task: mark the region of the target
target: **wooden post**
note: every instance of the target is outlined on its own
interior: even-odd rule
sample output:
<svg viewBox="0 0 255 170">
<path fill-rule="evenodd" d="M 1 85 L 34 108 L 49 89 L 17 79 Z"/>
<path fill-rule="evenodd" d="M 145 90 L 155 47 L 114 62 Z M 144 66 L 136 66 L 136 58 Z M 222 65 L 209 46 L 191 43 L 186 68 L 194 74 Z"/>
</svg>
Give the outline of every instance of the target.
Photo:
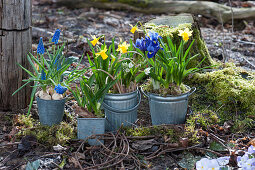
<svg viewBox="0 0 255 170">
<path fill-rule="evenodd" d="M 5 111 L 15 110 L 20 109 L 26 108 L 29 102 L 31 93 L 31 87 L 25 87 L 19 92 L 12 97 L 12 93 L 24 84 L 21 80 L 29 77 L 17 64 L 18 63 L 26 68 L 30 67 L 26 57 L 28 52 L 31 52 L 32 46 L 32 31 L 31 27 L 32 11 L 32 0 L 0 0 L 0 110 Z"/>
</svg>

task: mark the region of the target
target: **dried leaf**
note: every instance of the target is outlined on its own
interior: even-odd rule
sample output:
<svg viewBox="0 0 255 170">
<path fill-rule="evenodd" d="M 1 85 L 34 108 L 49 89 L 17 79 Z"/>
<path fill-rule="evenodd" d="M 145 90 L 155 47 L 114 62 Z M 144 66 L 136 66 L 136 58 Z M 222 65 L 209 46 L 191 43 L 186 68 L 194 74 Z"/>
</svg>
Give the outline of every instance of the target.
<svg viewBox="0 0 255 170">
<path fill-rule="evenodd" d="M 252 145 L 255 146 L 255 138 L 251 139 L 248 143 L 248 145 Z"/>
</svg>

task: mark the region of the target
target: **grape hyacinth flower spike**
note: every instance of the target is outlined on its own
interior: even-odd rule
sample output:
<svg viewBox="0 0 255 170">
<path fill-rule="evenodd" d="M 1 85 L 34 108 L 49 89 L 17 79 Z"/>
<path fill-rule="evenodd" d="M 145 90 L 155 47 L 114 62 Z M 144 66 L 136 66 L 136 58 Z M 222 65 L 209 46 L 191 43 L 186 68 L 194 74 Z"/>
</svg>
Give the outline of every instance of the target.
<svg viewBox="0 0 255 170">
<path fill-rule="evenodd" d="M 59 40 L 60 36 L 60 32 L 62 32 L 58 29 L 57 29 L 54 34 L 52 40 L 53 43 L 57 44 Z"/>
<path fill-rule="evenodd" d="M 43 39 L 41 36 L 39 42 L 37 49 L 37 54 L 44 54 L 45 50 L 43 43 Z"/>
<path fill-rule="evenodd" d="M 57 85 L 56 85 L 54 89 L 58 94 L 62 94 L 66 92 L 67 88 L 62 86 L 59 84 Z"/>
</svg>

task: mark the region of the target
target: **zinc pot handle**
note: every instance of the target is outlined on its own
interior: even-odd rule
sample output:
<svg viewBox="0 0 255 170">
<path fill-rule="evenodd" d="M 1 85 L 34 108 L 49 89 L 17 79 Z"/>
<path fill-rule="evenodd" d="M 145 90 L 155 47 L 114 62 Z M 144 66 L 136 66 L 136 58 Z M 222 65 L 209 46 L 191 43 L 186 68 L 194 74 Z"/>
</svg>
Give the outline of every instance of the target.
<svg viewBox="0 0 255 170">
<path fill-rule="evenodd" d="M 141 92 L 138 90 L 139 101 L 137 105 L 130 109 L 126 110 L 121 110 L 114 108 L 110 106 L 104 102 L 102 103 L 104 108 L 106 108 L 106 109 L 111 111 L 125 113 L 126 112 L 130 112 L 136 109 L 137 109 L 141 102 Z"/>
<path fill-rule="evenodd" d="M 196 90 L 196 87 L 192 87 L 190 92 L 189 95 L 189 96 L 193 94 Z"/>
<path fill-rule="evenodd" d="M 149 99 L 150 99 L 149 95 L 145 93 L 142 87 L 141 86 L 141 90 L 144 95 Z"/>
</svg>

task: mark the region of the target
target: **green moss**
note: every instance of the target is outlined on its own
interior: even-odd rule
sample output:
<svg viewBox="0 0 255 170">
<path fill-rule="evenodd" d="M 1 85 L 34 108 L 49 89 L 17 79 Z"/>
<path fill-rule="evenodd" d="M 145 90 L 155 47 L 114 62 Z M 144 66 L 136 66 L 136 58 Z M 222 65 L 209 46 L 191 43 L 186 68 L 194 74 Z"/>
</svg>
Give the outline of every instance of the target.
<svg viewBox="0 0 255 170">
<path fill-rule="evenodd" d="M 166 138 L 164 139 L 168 139 L 168 142 L 172 143 L 179 142 L 180 138 L 183 138 L 184 136 L 183 132 L 182 132 L 178 129 L 176 129 L 170 126 L 155 126 L 151 127 L 147 127 L 131 128 L 128 127 L 124 128 L 124 130 L 127 136 L 160 136 Z"/>
<path fill-rule="evenodd" d="M 28 135 L 32 135 L 36 137 L 38 142 L 46 146 L 53 146 L 58 144 L 63 145 L 64 145 L 69 141 L 67 140 L 74 139 L 75 137 L 74 128 L 69 124 L 65 122 L 63 122 L 59 125 L 55 125 L 50 127 L 49 126 L 45 126 L 39 125 L 34 128 L 30 129 L 26 129 L 22 130 L 17 134 L 18 136 L 19 137 Z"/>
<path fill-rule="evenodd" d="M 22 128 L 33 128 L 34 124 L 34 120 L 35 121 L 31 116 L 31 115 L 28 116 L 20 114 L 18 115 L 16 115 L 18 116 L 14 118 L 14 125 L 17 126 L 22 126 Z"/>
<path fill-rule="evenodd" d="M 246 131 L 252 128 L 254 128 L 254 126 L 255 120 L 250 118 L 246 118 L 248 117 L 244 118 L 245 119 L 238 118 L 234 120 L 234 124 L 232 128 L 232 132 L 239 132 L 241 133 Z"/>
<path fill-rule="evenodd" d="M 216 113 L 210 110 L 204 110 L 200 112 L 196 112 L 187 119 L 187 124 L 194 126 L 198 126 L 204 129 L 205 131 L 210 125 L 214 125 L 218 123 L 219 123 L 219 119 Z"/>
<path fill-rule="evenodd" d="M 250 118 L 255 116 L 255 97 L 254 99 L 255 91 L 255 73 L 246 71 L 241 68 L 233 66 L 233 64 L 226 64 L 223 69 L 215 71 L 203 73 L 197 73 L 188 79 L 185 83 L 192 87 L 193 86 L 197 87 L 196 93 L 191 96 L 191 100 L 192 108 L 197 112 L 203 109 L 207 108 L 214 111 L 219 115 L 221 122 L 229 120 L 241 120 L 245 119 L 249 114 Z"/>
<path fill-rule="evenodd" d="M 76 132 L 75 132 L 73 124 L 70 124 L 65 122 L 61 122 L 61 124 L 52 126 L 46 126 L 40 125 L 40 123 L 29 116 L 23 115 L 18 115 L 18 117 L 14 120 L 15 124 L 20 130 L 17 135 L 18 138 L 20 138 L 27 135 L 31 135 L 36 137 L 38 142 L 46 146 L 53 146 L 58 144 L 63 145 L 64 145 L 69 141 L 67 140 L 74 139 L 76 136 Z"/>
<path fill-rule="evenodd" d="M 194 143 L 197 143 L 199 139 L 198 133 L 201 128 L 204 130 L 207 130 L 207 128 L 218 123 L 219 121 L 219 119 L 216 113 L 210 110 L 205 109 L 200 112 L 196 112 L 192 114 L 192 115 L 188 117 L 185 128 L 186 132 L 185 132 L 188 137 L 189 135 L 190 140 Z"/>
</svg>

